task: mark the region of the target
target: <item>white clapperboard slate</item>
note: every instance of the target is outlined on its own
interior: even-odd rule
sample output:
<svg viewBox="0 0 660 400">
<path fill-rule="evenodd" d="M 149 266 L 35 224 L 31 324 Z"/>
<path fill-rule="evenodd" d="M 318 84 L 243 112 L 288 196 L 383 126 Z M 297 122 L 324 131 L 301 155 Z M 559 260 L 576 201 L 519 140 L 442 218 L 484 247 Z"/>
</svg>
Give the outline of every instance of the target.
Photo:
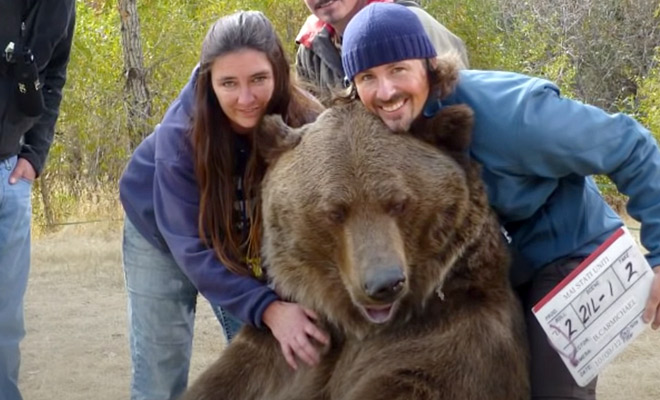
<svg viewBox="0 0 660 400">
<path fill-rule="evenodd" d="M 585 386 L 614 358 L 624 349 L 648 326 L 643 322 L 641 317 L 649 295 L 654 273 L 631 235 L 625 228 L 620 228 L 551 291 L 533 307 L 532 311 L 543 328 L 553 346 L 558 352 L 578 385 Z"/>
</svg>

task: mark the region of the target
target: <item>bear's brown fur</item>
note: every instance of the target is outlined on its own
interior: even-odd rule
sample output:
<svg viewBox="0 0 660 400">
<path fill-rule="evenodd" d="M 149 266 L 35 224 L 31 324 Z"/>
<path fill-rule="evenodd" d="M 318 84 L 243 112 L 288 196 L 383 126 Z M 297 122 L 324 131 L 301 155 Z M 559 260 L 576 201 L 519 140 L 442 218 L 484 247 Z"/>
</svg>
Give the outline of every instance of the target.
<svg viewBox="0 0 660 400">
<path fill-rule="evenodd" d="M 266 156 L 272 163 L 263 185 L 264 241 L 263 251 L 268 273 L 281 296 L 316 311 L 321 317 L 320 326 L 330 333 L 331 341 L 318 367 L 293 370 L 286 364 L 276 340 L 269 332 L 247 326 L 188 391 L 184 399 L 374 400 L 378 399 L 515 400 L 529 399 L 526 344 L 522 314 L 508 281 L 508 255 L 496 221 L 489 208 L 478 168 L 466 155 L 473 115 L 466 106 L 447 107 L 425 126 L 421 138 L 433 142 L 432 146 L 408 134 L 392 134 L 378 118 L 368 113 L 359 102 L 327 109 L 314 123 L 294 131 L 273 117 L 264 122 L 261 134 L 268 136 Z"/>
</svg>

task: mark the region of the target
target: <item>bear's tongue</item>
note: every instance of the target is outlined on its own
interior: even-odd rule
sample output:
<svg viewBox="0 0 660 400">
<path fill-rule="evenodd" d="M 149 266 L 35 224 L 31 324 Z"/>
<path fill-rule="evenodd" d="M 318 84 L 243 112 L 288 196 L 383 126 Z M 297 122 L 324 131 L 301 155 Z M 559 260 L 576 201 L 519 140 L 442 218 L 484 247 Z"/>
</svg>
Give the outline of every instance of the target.
<svg viewBox="0 0 660 400">
<path fill-rule="evenodd" d="M 385 323 L 390 319 L 392 310 L 392 304 L 387 306 L 377 307 L 364 307 L 366 313 L 368 317 L 372 322 L 377 323 Z"/>
</svg>

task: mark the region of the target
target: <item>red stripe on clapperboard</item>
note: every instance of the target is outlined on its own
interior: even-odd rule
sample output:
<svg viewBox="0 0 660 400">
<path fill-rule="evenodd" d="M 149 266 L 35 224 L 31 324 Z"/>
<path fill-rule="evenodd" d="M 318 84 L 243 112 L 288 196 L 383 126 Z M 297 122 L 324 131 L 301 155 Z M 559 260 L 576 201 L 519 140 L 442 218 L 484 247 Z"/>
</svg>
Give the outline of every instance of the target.
<svg viewBox="0 0 660 400">
<path fill-rule="evenodd" d="M 622 228 L 619 228 L 604 242 L 592 253 L 574 270 L 567 276 L 550 292 L 539 301 L 532 309 L 534 313 L 538 312 L 542 307 L 567 285 L 592 262 L 601 254 L 617 239 L 622 236 L 624 232 Z"/>
</svg>

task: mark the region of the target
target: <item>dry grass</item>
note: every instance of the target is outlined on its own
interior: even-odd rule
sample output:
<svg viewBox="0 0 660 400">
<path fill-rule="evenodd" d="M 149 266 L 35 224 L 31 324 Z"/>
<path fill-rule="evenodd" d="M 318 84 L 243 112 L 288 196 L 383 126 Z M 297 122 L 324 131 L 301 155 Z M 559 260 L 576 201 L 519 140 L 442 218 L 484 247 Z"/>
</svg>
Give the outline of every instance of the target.
<svg viewBox="0 0 660 400">
<path fill-rule="evenodd" d="M 67 226 L 57 232 L 42 236 L 33 242 L 33 262 L 26 303 L 26 319 L 28 334 L 23 344 L 23 359 L 21 385 L 26 399 L 109 400 L 128 398 L 130 371 L 126 322 L 126 300 L 123 284 L 120 248 L 120 223 L 112 222 L 83 225 Z M 657 383 L 660 373 L 660 333 L 647 331 L 602 374 L 598 392 L 600 400 L 616 400 L 623 399 L 650 400 L 660 398 L 660 387 Z M 204 300 L 200 300 L 191 372 L 192 378 L 214 359 L 222 348 L 224 340 L 216 320 Z"/>
<path fill-rule="evenodd" d="M 72 193 L 61 190 L 53 190 L 50 194 L 49 209 L 45 210 L 45 204 L 42 200 L 40 189 L 40 180 L 36 180 L 37 184 L 32 193 L 33 216 L 32 225 L 32 235 L 36 238 L 63 230 L 70 232 L 72 228 L 74 232 L 85 232 L 91 224 L 92 229 L 102 228 L 106 229 L 112 226 L 118 226 L 123 217 L 123 210 L 120 204 L 116 184 L 101 186 L 95 190 L 85 190 Z M 51 221 L 46 215 L 50 215 Z"/>
<path fill-rule="evenodd" d="M 128 398 L 130 374 L 126 317 L 126 298 L 121 263 L 120 236 L 120 224 L 115 222 L 67 226 L 56 233 L 45 235 L 33 242 L 32 269 L 26 297 L 26 314 L 27 336 L 22 345 L 21 386 L 25 399 L 111 400 Z M 200 305 L 197 319 L 191 377 L 195 376 L 215 358 L 224 345 L 224 339 L 213 314 L 204 300 L 200 299 Z"/>
</svg>

